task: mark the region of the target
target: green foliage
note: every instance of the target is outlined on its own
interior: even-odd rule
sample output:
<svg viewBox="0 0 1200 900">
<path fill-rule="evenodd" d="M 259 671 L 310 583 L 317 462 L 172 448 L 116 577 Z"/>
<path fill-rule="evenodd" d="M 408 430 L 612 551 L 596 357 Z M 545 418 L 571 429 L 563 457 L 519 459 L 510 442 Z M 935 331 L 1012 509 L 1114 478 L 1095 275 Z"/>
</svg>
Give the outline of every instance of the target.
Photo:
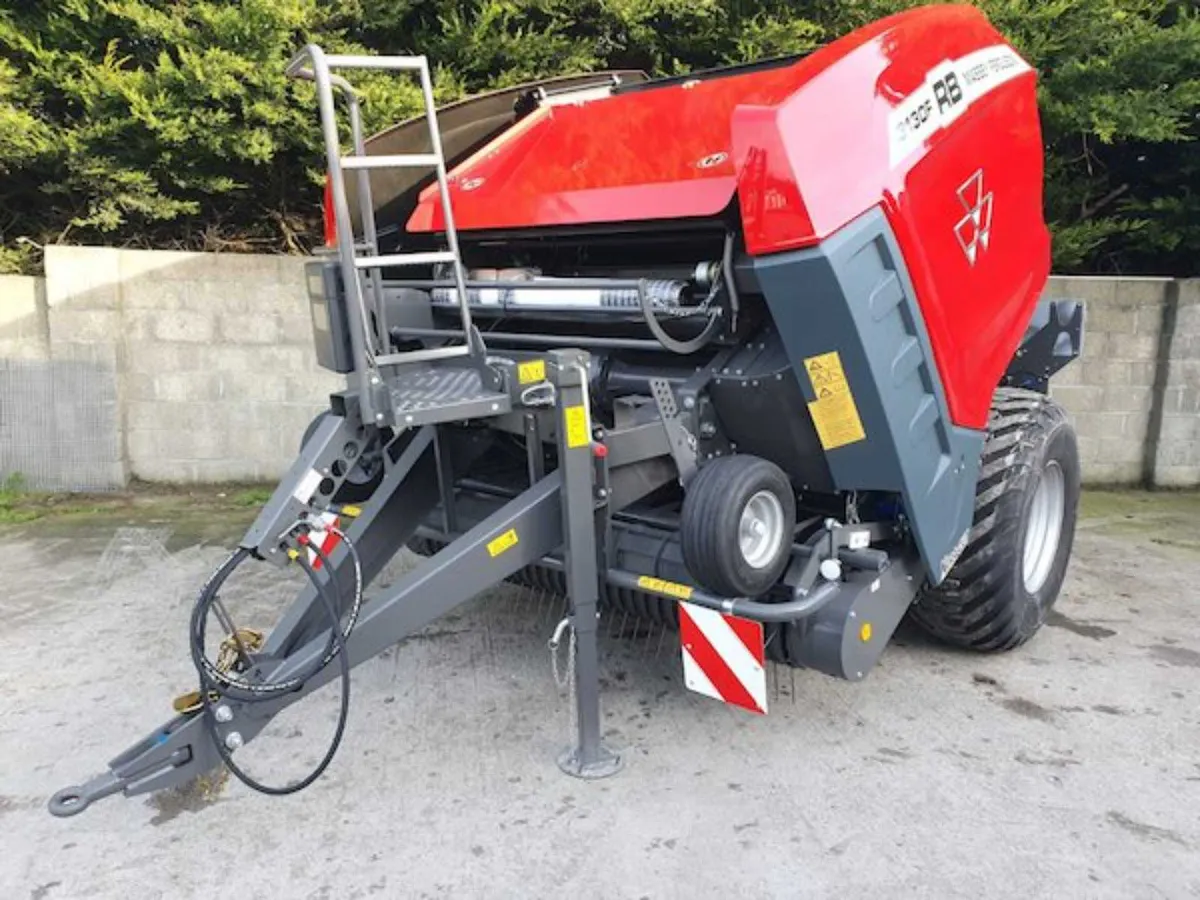
<svg viewBox="0 0 1200 900">
<path fill-rule="evenodd" d="M 32 520 L 38 517 L 36 510 L 30 509 L 26 501 L 26 485 L 24 477 L 19 473 L 13 473 L 7 476 L 0 477 L 0 525 L 9 524 L 16 524 Z"/>
<path fill-rule="evenodd" d="M 310 39 L 336 51 L 425 52 L 437 63 L 436 87 L 440 100 L 550 74 L 630 65 L 665 74 L 812 49 L 873 19 L 919 4 L 907 0 L 379 0 L 9 0 L 0 10 L 0 271 L 31 267 L 36 246 L 61 239 L 168 247 L 301 251 L 318 235 L 321 159 L 311 87 L 284 79 L 285 62 Z M 1056 234 L 1056 266 L 1064 271 L 1200 273 L 1200 22 L 1194 0 L 975 0 L 1042 73 L 1041 96 L 1047 147 L 1047 213 Z M 365 117 L 373 130 L 418 110 L 417 88 L 383 74 L 361 78 Z"/>
<path fill-rule="evenodd" d="M 243 507 L 259 507 L 265 504 L 269 500 L 273 493 L 272 489 L 268 488 L 251 488 L 239 491 L 230 497 L 230 501 L 234 506 Z"/>
</svg>

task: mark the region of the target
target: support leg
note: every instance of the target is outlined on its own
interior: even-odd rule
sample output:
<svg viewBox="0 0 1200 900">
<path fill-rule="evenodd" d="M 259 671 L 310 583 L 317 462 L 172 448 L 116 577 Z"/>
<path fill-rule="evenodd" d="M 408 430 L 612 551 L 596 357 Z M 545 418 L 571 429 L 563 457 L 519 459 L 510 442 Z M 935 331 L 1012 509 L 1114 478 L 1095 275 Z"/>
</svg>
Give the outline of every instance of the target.
<svg viewBox="0 0 1200 900">
<path fill-rule="evenodd" d="M 608 777 L 621 769 L 622 758 L 602 744 L 599 702 L 598 607 L 598 582 L 592 434 L 587 394 L 587 354 L 577 351 L 559 351 L 554 354 L 557 375 L 559 468 L 562 476 L 562 513 L 567 590 L 571 605 L 570 619 L 575 643 L 574 683 L 577 718 L 577 743 L 560 756 L 559 765 L 568 775 L 591 779 Z"/>
</svg>

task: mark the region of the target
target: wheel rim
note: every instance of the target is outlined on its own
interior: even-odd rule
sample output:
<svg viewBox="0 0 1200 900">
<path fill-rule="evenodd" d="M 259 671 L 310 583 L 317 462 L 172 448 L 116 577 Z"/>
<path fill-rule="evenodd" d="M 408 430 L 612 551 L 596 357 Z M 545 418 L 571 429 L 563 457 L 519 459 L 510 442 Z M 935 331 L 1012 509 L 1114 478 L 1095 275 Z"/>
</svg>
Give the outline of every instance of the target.
<svg viewBox="0 0 1200 900">
<path fill-rule="evenodd" d="M 738 534 L 740 551 L 745 561 L 754 569 L 764 569 L 775 561 L 784 539 L 784 515 L 781 502 L 773 492 L 765 490 L 753 495 L 745 505 L 740 518 Z"/>
<path fill-rule="evenodd" d="M 1051 462 L 1043 470 L 1030 505 L 1026 527 L 1023 554 L 1023 579 L 1026 590 L 1032 594 L 1040 590 L 1045 584 L 1053 568 L 1062 535 L 1065 507 L 1065 477 L 1058 462 Z"/>
</svg>

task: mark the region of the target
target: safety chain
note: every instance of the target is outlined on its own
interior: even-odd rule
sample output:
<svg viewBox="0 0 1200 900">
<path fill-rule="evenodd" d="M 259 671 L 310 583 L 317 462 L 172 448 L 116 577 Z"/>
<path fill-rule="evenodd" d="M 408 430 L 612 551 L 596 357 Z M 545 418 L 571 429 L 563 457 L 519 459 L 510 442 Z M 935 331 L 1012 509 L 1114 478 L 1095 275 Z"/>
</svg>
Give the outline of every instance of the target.
<svg viewBox="0 0 1200 900">
<path fill-rule="evenodd" d="M 548 644 L 554 681 L 559 691 L 566 691 L 568 702 L 568 735 L 571 740 L 578 729 L 578 713 L 575 684 L 576 633 L 568 618 L 564 618 L 558 624 Z M 567 649 L 566 672 L 561 672 L 559 665 L 559 650 L 568 629 L 570 633 L 566 639 Z"/>
<path fill-rule="evenodd" d="M 231 672 L 239 660 L 245 658 L 243 653 L 251 653 L 259 651 L 265 643 L 265 634 L 259 630 L 246 627 L 242 627 L 226 637 L 220 644 L 216 664 L 217 670 L 223 673 Z"/>
<path fill-rule="evenodd" d="M 258 652 L 265 643 L 265 634 L 257 629 L 242 627 L 224 638 L 219 647 L 215 668 L 223 674 L 233 671 L 238 662 L 246 658 L 246 654 Z M 180 714 L 187 714 L 198 712 L 203 706 L 201 693 L 197 691 L 190 691 L 176 697 L 172 703 L 173 709 Z M 215 691 L 209 691 L 210 702 L 217 702 L 221 696 Z"/>
</svg>

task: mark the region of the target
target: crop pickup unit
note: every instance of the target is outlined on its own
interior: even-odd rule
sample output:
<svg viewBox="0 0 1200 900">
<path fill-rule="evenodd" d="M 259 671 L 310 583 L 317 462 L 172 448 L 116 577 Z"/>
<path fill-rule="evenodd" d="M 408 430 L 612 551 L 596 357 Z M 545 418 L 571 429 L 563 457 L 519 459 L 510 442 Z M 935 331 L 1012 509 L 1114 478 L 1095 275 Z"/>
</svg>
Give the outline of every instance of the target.
<svg viewBox="0 0 1200 900">
<path fill-rule="evenodd" d="M 327 228 L 337 256 L 312 262 L 309 281 L 317 359 L 348 381 L 310 428 L 296 461 L 235 551 L 201 590 L 190 626 L 199 690 L 177 702 L 178 714 L 111 762 L 104 774 L 54 795 L 51 813 L 73 815 L 100 797 L 174 787 L 223 764 L 256 789 L 285 794 L 310 784 L 333 758 L 349 704 L 349 671 L 492 585 L 511 579 L 566 595 L 570 611 L 556 635 L 571 645 L 578 736 L 558 762 L 571 775 L 599 778 L 621 764 L 600 736 L 597 619 L 618 610 L 679 627 L 688 686 L 763 712 L 766 660 L 858 681 L 871 670 L 906 613 L 940 640 L 984 651 L 1010 650 L 1035 634 L 1059 593 L 1071 550 L 1080 483 L 1075 436 L 1061 409 L 1046 396 L 1049 376 L 1079 354 L 1083 309 L 1071 302 L 1039 302 L 1049 271 L 1049 237 L 1042 215 L 1043 159 L 1033 71 L 974 8 L 922 7 L 876 23 L 810 55 L 654 81 L 630 71 L 557 79 L 476 98 L 436 111 L 425 57 L 334 56 L 306 46 L 287 71 L 315 83 L 328 160 Z M 336 739 L 309 778 L 279 788 L 257 783 L 234 759 L 281 709 L 341 676 L 342 704 Z M 246 562 L 303 568 L 308 583 L 267 636 L 237 626 L 219 596 L 228 576 Z M 365 141 L 354 88 L 339 73 L 360 68 L 417 75 L 426 114 Z M 403 545 L 429 557 L 384 591 L 363 593 Z M 204 641 L 210 613 L 227 630 L 218 655 Z M 352 149 L 342 154 L 338 114 L 348 115 Z"/>
</svg>

